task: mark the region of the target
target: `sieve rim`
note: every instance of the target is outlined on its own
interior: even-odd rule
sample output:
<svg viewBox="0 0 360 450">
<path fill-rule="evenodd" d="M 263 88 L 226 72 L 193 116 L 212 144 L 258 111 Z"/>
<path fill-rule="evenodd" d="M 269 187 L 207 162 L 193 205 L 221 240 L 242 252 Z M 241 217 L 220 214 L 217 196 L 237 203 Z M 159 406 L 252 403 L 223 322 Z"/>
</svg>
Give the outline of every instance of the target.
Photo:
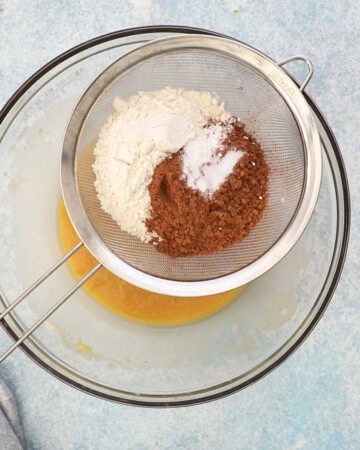
<svg viewBox="0 0 360 450">
<path fill-rule="evenodd" d="M 281 67 L 262 53 L 236 41 L 221 37 L 192 35 L 181 35 L 158 39 L 143 45 L 125 54 L 102 72 L 86 90 L 75 107 L 66 128 L 61 157 L 61 187 L 65 205 L 72 223 L 78 235 L 92 255 L 113 273 L 126 281 L 144 289 L 161 294 L 173 295 L 186 297 L 193 296 L 204 296 L 224 292 L 248 283 L 266 272 L 284 257 L 295 244 L 303 232 L 313 212 L 319 192 L 321 179 L 321 145 L 316 125 L 309 106 L 299 88 Z M 114 254 L 98 235 L 88 219 L 79 194 L 75 175 L 76 171 L 75 158 L 78 140 L 82 130 L 82 125 L 104 89 L 137 64 L 162 52 L 177 51 L 181 49 L 211 51 L 215 50 L 238 60 L 260 73 L 277 91 L 285 101 L 296 121 L 303 141 L 305 152 L 305 179 L 301 197 L 291 220 L 281 236 L 268 251 L 247 266 L 237 271 L 210 280 L 196 281 L 176 281 L 151 275 L 133 267 Z M 127 69 L 119 70 L 119 66 Z"/>
</svg>

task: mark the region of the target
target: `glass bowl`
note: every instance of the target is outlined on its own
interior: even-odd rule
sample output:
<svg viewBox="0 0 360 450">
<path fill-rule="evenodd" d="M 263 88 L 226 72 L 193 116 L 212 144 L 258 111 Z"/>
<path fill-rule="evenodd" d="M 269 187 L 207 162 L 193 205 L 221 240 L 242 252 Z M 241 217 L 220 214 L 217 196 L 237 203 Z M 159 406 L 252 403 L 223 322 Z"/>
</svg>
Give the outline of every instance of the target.
<svg viewBox="0 0 360 450">
<path fill-rule="evenodd" d="M 96 396 L 118 402 L 146 406 L 164 406 L 187 405 L 218 398 L 246 387 L 268 373 L 283 361 L 301 344 L 320 318 L 329 302 L 338 281 L 345 257 L 349 231 L 350 208 L 346 175 L 339 149 L 331 132 L 316 105 L 307 97 L 315 116 L 322 141 L 324 165 L 320 195 L 311 221 L 293 250 L 271 270 L 256 280 L 233 302 L 217 314 L 192 324 L 172 327 L 145 326 L 116 316 L 100 306 L 82 290 L 73 295 L 40 329 L 22 344 L 21 349 L 48 372 L 71 385 Z M 60 195 L 59 169 L 62 140 L 69 116 L 84 89 L 104 68 L 125 52 L 149 40 L 177 33 L 213 33 L 203 30 L 180 27 L 146 27 L 112 33 L 87 42 L 63 54 L 35 73 L 14 95 L 0 113 L 0 197 L 1 227 L 0 298 L 3 308 L 62 256 L 58 235 L 57 212 Z M 14 340 L 71 287 L 75 281 L 68 267 L 64 266 L 2 322 L 4 327 Z"/>
</svg>

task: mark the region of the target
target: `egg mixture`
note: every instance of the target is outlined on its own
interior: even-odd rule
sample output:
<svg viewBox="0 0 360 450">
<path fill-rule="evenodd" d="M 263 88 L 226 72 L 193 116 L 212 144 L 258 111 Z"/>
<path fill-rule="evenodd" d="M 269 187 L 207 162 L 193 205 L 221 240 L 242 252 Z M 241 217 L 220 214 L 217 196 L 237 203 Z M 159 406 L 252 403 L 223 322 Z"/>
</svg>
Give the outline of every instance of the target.
<svg viewBox="0 0 360 450">
<path fill-rule="evenodd" d="M 84 284 L 84 288 L 94 300 L 114 313 L 131 320 L 145 324 L 166 326 L 179 325 L 196 321 L 212 315 L 223 308 L 235 299 L 246 287 L 242 287 L 223 293 L 209 296 L 189 298 L 161 295 L 147 291 L 132 285 L 119 278 L 103 267 Z M 58 219 L 60 242 L 65 254 L 80 241 L 67 214 L 65 206 L 61 199 L 58 210 Z M 83 247 L 74 254 L 68 261 L 69 266 L 75 277 L 79 279 L 86 275 L 97 263 L 96 259 Z"/>
</svg>

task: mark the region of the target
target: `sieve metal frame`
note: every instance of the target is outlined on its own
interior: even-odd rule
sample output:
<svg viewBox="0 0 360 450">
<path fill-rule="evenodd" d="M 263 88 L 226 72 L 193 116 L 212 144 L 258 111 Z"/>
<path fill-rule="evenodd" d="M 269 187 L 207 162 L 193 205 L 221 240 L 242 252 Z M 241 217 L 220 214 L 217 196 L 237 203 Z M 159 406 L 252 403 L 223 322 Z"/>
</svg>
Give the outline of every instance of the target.
<svg viewBox="0 0 360 450">
<path fill-rule="evenodd" d="M 93 256 L 104 266 L 112 272 L 126 281 L 144 289 L 158 293 L 185 297 L 209 295 L 224 292 L 250 282 L 270 269 L 288 253 L 300 237 L 309 221 L 314 209 L 320 188 L 321 176 L 321 145 L 316 125 L 309 107 L 301 92 L 305 87 L 312 74 L 312 63 L 303 56 L 292 57 L 277 64 L 263 54 L 241 43 L 224 38 L 209 36 L 187 35 L 158 39 L 129 52 L 121 57 L 99 75 L 81 97 L 71 116 L 65 133 L 61 157 L 61 187 L 65 205 L 71 221 L 79 237 Z M 189 50 L 217 52 L 229 57 L 237 59 L 262 75 L 274 87 L 284 100 L 291 111 L 298 125 L 305 148 L 305 179 L 302 197 L 291 221 L 283 234 L 265 254 L 247 266 L 233 273 L 210 280 L 200 281 L 176 281 L 164 279 L 142 272 L 123 261 L 112 252 L 97 234 L 87 217 L 78 192 L 75 174 L 76 170 L 75 159 L 77 144 L 84 121 L 104 89 L 131 68 L 151 57 L 158 56 L 175 51 Z M 295 59 L 301 59 L 309 66 L 309 73 L 302 86 L 298 87 L 280 66 Z"/>
</svg>

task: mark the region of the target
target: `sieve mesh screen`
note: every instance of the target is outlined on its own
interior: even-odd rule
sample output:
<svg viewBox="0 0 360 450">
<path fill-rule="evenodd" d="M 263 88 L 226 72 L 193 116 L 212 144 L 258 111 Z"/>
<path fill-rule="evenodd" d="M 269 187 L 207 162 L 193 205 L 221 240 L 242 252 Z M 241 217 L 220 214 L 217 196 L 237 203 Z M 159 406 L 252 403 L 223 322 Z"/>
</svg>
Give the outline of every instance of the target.
<svg viewBox="0 0 360 450">
<path fill-rule="evenodd" d="M 295 213 L 302 194 L 305 177 L 305 152 L 299 127 L 289 107 L 274 87 L 258 72 L 247 65 L 227 56 L 204 51 L 181 50 L 150 58 L 138 64 L 119 76 L 102 92 L 85 119 L 77 144 L 75 160 L 77 188 L 85 211 L 95 231 L 112 253 L 128 264 L 146 273 L 164 279 L 184 281 L 201 281 L 223 276 L 242 269 L 263 255 L 283 234 Z M 225 103 L 226 110 L 240 118 L 247 130 L 255 136 L 261 144 L 270 170 L 268 204 L 258 224 L 243 241 L 224 251 L 215 254 L 188 258 L 173 259 L 156 251 L 152 245 L 145 244 L 121 230 L 111 217 L 102 211 L 94 186 L 95 176 L 92 169 L 93 153 L 86 150 L 96 142 L 99 131 L 113 111 L 112 103 L 115 96 L 126 98 L 140 91 L 157 90 L 168 87 L 209 92 Z"/>
</svg>

